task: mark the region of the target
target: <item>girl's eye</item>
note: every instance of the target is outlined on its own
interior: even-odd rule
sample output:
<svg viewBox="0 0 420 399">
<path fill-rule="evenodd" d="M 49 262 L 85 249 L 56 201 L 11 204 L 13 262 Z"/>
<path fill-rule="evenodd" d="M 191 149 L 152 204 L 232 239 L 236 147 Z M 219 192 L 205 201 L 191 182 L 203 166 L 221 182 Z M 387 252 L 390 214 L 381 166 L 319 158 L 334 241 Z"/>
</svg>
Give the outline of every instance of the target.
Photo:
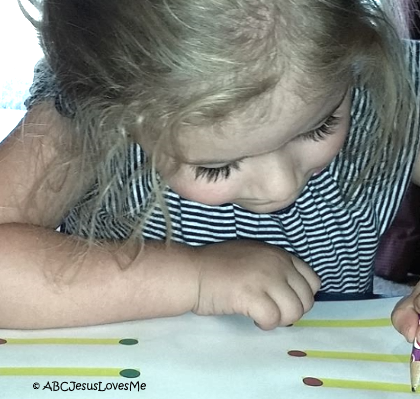
<svg viewBox="0 0 420 399">
<path fill-rule="evenodd" d="M 238 170 L 240 169 L 239 165 L 240 161 L 238 161 L 225 166 L 217 168 L 208 168 L 199 166 L 197 167 L 192 167 L 195 172 L 195 179 L 204 178 L 209 182 L 213 182 L 214 183 L 221 178 L 225 180 L 231 176 L 232 170 Z M 306 140 L 319 141 L 324 139 L 331 134 L 335 133 L 335 129 L 339 123 L 340 117 L 335 116 L 331 115 L 324 123 L 323 125 L 316 129 L 296 137 L 297 139 Z"/>
<path fill-rule="evenodd" d="M 229 178 L 231 174 L 232 170 L 239 170 L 239 165 L 240 161 L 218 168 L 207 168 L 199 166 L 200 167 L 193 167 L 195 174 L 195 179 L 206 178 L 208 182 L 216 182 L 220 178 L 225 180 Z"/>
<path fill-rule="evenodd" d="M 299 136 L 297 138 L 304 140 L 319 141 L 325 139 L 329 135 L 335 133 L 335 129 L 339 123 L 340 117 L 332 115 L 324 122 L 324 124 L 317 129 Z"/>
</svg>

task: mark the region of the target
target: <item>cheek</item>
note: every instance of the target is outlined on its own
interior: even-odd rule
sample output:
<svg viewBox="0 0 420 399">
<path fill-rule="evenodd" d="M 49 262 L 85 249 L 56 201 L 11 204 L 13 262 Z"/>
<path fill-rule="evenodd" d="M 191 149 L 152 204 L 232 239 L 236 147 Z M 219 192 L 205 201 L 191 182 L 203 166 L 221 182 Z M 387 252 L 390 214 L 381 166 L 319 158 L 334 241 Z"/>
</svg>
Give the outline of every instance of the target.
<svg viewBox="0 0 420 399">
<path fill-rule="evenodd" d="M 318 157 L 321 158 L 327 162 L 331 162 L 340 151 L 343 147 L 350 129 L 350 104 L 347 104 L 348 111 L 341 116 L 342 120 L 336 131 L 331 135 L 324 142 L 320 142 L 323 147 L 320 151 L 316 151 L 315 154 L 318 154 Z"/>
<path fill-rule="evenodd" d="M 179 175 L 176 175 L 168 180 L 168 184 L 171 189 L 183 198 L 196 202 L 212 206 L 216 206 L 234 201 L 236 197 L 234 187 L 230 185 L 228 180 L 214 183 L 209 183 L 205 180 L 196 180 L 193 178 L 186 178 Z"/>
<path fill-rule="evenodd" d="M 318 141 L 317 143 L 308 142 L 307 146 L 305 146 L 303 150 L 299 150 L 298 158 L 300 162 L 300 167 L 305 171 L 313 169 L 317 169 L 321 170 L 331 163 L 343 147 L 346 137 L 346 129 L 341 130 L 334 133 L 325 140 Z"/>
<path fill-rule="evenodd" d="M 348 133 L 348 125 L 347 123 L 339 128 L 340 130 L 333 134 L 324 142 L 320 142 L 323 148 L 318 151 L 314 152 L 314 155 L 319 157 L 321 161 L 331 162 L 340 151 L 343 147 Z"/>
<path fill-rule="evenodd" d="M 333 142 L 332 147 L 333 153 L 334 151 L 334 156 L 338 154 L 338 153 L 343 147 L 349 133 L 350 127 L 350 118 L 348 118 L 344 124 L 340 128 L 340 130 L 336 136 L 334 141 Z"/>
<path fill-rule="evenodd" d="M 346 139 L 348 130 L 346 128 L 342 128 L 344 129 L 331 137 L 331 141 L 329 143 L 329 153 L 328 155 L 332 158 L 334 158 L 339 152 L 342 148 Z"/>
</svg>

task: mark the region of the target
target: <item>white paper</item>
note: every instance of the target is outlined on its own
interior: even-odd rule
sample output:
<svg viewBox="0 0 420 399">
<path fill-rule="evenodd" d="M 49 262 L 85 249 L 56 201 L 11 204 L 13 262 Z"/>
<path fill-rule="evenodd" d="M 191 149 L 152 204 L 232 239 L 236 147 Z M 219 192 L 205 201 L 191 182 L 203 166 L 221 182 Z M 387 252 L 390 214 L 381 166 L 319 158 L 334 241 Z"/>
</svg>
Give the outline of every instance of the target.
<svg viewBox="0 0 420 399">
<path fill-rule="evenodd" d="M 122 345 L 20 344 L 0 344 L 0 368 L 29 367 L 34 370 L 44 367 L 139 369 L 141 374 L 138 378 L 108 377 L 0 376 L 0 398 L 11 399 L 66 398 L 81 399 L 111 398 L 186 399 L 235 398 L 318 399 L 376 398 L 385 399 L 408 398 L 411 393 L 409 383 L 409 363 L 411 347 L 390 325 L 383 327 L 353 327 L 341 328 L 293 326 L 266 332 L 255 327 L 251 320 L 241 316 L 201 317 L 191 314 L 178 317 L 84 328 L 35 331 L 0 330 L 0 339 L 43 338 L 133 338 L 139 341 L 138 345 L 126 346 Z M 348 302 L 318 302 L 303 320 L 358 320 L 388 318 L 398 298 Z M 309 377 L 406 384 L 407 393 L 321 387 L 309 387 L 303 384 L 302 378 Z M 312 357 L 296 358 L 288 355 L 289 350 L 312 350 L 407 355 L 407 361 L 399 363 L 319 358 Z M 77 389 L 72 382 L 83 384 L 101 383 L 101 389 L 112 383 L 146 383 L 144 391 L 133 385 L 130 390 L 85 390 Z M 33 389 L 34 382 L 39 384 L 39 389 Z"/>
</svg>

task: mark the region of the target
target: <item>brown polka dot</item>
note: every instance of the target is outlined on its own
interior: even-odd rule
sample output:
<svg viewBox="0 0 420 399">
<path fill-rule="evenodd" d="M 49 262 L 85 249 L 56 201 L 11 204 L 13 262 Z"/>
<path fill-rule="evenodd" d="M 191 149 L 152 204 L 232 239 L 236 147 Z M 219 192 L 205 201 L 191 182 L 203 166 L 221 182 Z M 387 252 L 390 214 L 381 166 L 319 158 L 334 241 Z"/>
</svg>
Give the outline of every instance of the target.
<svg viewBox="0 0 420 399">
<path fill-rule="evenodd" d="M 312 386 L 316 387 L 324 385 L 322 384 L 324 383 L 320 380 L 316 378 L 312 377 L 305 377 L 303 380 L 303 382 L 305 385 Z"/>
<path fill-rule="evenodd" d="M 290 350 L 292 351 L 288 351 L 288 355 L 295 357 L 304 357 L 308 355 L 305 352 L 297 350 Z"/>
<path fill-rule="evenodd" d="M 7 342 L 8 341 L 4 339 L 0 339 L 0 346 L 2 344 L 6 344 Z"/>
</svg>

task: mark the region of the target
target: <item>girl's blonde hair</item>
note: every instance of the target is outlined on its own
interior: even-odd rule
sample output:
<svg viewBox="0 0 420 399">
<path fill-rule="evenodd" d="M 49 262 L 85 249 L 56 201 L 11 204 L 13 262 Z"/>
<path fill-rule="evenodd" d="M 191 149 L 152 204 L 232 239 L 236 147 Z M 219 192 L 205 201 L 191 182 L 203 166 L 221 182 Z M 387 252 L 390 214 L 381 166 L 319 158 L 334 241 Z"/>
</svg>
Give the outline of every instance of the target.
<svg viewBox="0 0 420 399">
<path fill-rule="evenodd" d="M 377 126 L 371 133 L 370 145 L 375 144 L 375 153 L 361 176 L 369 176 L 369 170 L 382 158 L 386 147 L 391 149 L 391 156 L 395 157 L 402 145 L 415 105 L 401 38 L 406 32 L 404 12 L 390 1 L 382 0 L 382 7 L 374 0 L 68 0 L 37 0 L 43 17 L 37 25 L 41 44 L 61 90 L 66 96 L 74 115 L 72 121 L 75 132 L 72 143 L 64 147 L 57 165 L 78 162 L 81 175 L 97 179 L 96 195 L 89 198 L 83 208 L 90 216 L 90 227 L 80 226 L 80 231 L 93 239 L 96 215 L 108 190 L 121 197 L 121 204 L 131 195 L 132 183 L 140 176 L 131 176 L 132 181 L 121 183 L 112 171 L 123 168 L 127 149 L 131 142 L 147 139 L 155 144 L 149 163 L 138 173 L 144 173 L 146 166 L 153 175 L 154 192 L 140 219 L 134 221 L 122 209 L 117 211 L 123 224 L 135 236 L 139 237 L 147 217 L 159 205 L 167 217 L 168 235 L 170 239 L 170 223 L 164 200 L 164 183 L 157 177 L 156 164 L 162 144 L 170 140 L 176 146 L 176 132 L 186 127 L 213 126 L 245 112 L 255 103 L 269 98 L 276 85 L 292 70 L 299 78 L 295 85 L 301 96 L 313 98 L 332 92 L 339 86 L 356 84 L 369 92 L 377 113 Z M 69 196 L 69 204 L 75 200 Z"/>
</svg>

